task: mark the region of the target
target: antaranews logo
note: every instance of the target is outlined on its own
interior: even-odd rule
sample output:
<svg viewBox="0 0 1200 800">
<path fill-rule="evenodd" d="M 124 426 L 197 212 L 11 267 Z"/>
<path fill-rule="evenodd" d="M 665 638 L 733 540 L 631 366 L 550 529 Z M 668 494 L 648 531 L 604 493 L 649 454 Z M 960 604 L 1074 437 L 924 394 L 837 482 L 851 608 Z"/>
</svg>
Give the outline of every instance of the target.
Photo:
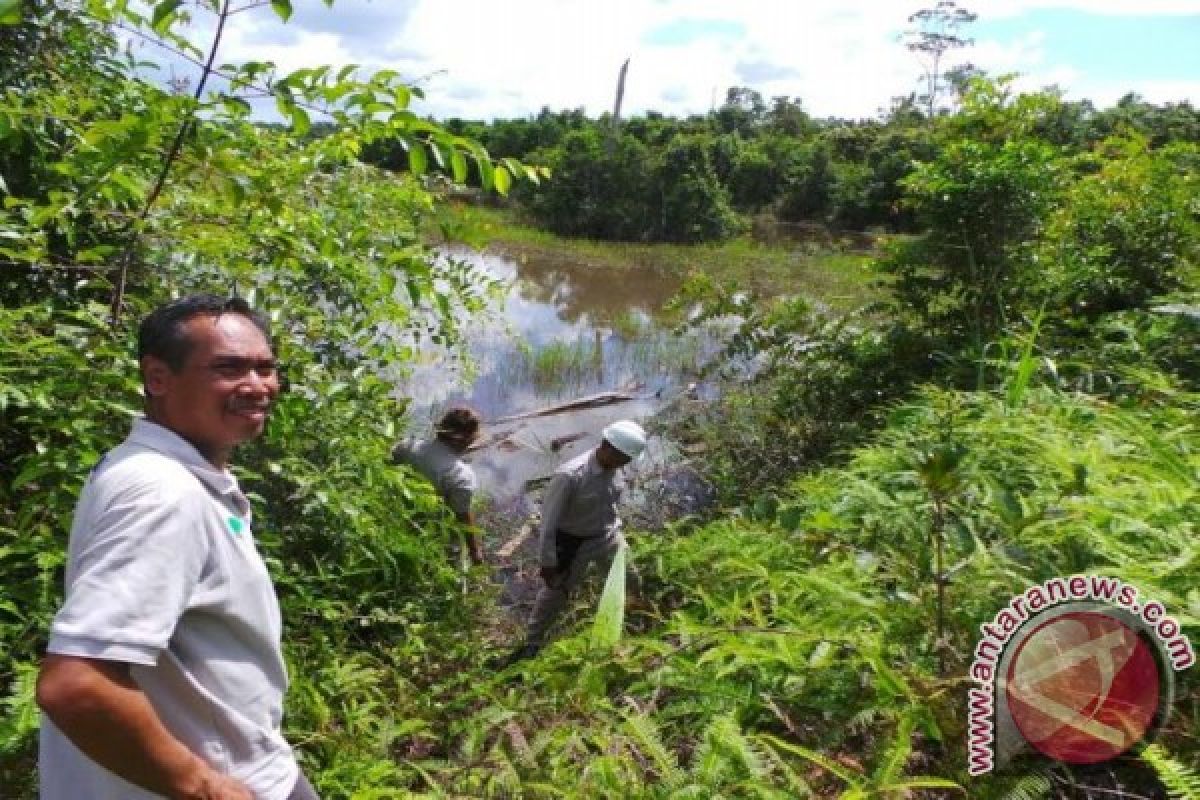
<svg viewBox="0 0 1200 800">
<path fill-rule="evenodd" d="M 1075 764 L 1092 764 L 1112 759 L 1153 738 L 1166 721 L 1173 700 L 1174 673 L 1191 667 L 1197 660 L 1189 640 L 1161 603 L 1143 597 L 1138 589 L 1114 577 L 1079 575 L 1052 579 L 1021 593 L 982 626 L 969 676 L 977 683 L 968 693 L 968 772 L 978 777 L 1031 748 L 1054 760 Z"/>
</svg>

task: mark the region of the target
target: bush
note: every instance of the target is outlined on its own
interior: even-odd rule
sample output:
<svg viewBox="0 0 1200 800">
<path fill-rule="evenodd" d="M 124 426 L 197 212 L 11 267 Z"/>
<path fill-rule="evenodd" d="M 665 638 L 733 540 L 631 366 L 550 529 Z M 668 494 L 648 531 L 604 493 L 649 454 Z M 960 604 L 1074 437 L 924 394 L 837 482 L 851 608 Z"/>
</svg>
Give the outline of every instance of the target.
<svg viewBox="0 0 1200 800">
<path fill-rule="evenodd" d="M 728 238 L 741 229 L 742 225 L 730 206 L 727 192 L 718 182 L 711 163 L 708 137 L 677 135 L 668 145 L 654 169 L 653 179 L 658 202 L 658 212 L 655 228 L 655 238 L 665 241 L 691 243 Z"/>
<path fill-rule="evenodd" d="M 1142 139 L 1104 141 L 1095 155 L 1084 158 L 1096 171 L 1081 176 L 1069 189 L 1061 206 L 1050 215 L 1045 235 L 1037 250 L 1037 284 L 1049 307 L 1063 311 L 1085 322 L 1105 313 L 1145 307 L 1156 296 L 1180 289 L 1200 268 L 1200 195 L 1196 188 L 1200 173 L 1195 167 L 1198 150 L 1195 145 L 1177 145 L 1163 152 L 1150 151 Z"/>
<path fill-rule="evenodd" d="M 593 126 L 566 134 L 561 146 L 548 151 L 545 157 L 552 176 L 528 201 L 530 211 L 540 224 L 560 235 L 613 240 L 638 241 L 651 238 L 657 216 L 652 212 L 649 155 L 645 145 L 632 136 L 620 134 L 613 137 Z"/>
</svg>

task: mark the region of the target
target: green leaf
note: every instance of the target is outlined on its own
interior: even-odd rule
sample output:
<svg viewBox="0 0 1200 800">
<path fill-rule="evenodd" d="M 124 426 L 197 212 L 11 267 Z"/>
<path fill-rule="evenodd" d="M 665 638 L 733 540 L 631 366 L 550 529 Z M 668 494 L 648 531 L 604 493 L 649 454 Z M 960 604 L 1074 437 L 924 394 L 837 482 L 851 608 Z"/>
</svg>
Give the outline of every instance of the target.
<svg viewBox="0 0 1200 800">
<path fill-rule="evenodd" d="M 778 750 L 786 752 L 811 762 L 824 769 L 856 788 L 861 785 L 861 778 L 841 764 L 821 752 L 793 744 L 770 734 L 760 734 L 754 738 Z"/>
<path fill-rule="evenodd" d="M 411 278 L 405 281 L 406 288 L 409 294 L 410 300 L 413 306 L 419 306 L 422 298 L 422 292 L 420 287 L 416 281 Z"/>
<path fill-rule="evenodd" d="M 250 104 L 243 98 L 223 93 L 220 97 L 220 101 L 228 113 L 236 117 L 248 116 L 252 111 Z"/>
<path fill-rule="evenodd" d="M 494 169 L 492 163 L 486 156 L 482 157 L 476 156 L 476 162 L 479 169 L 481 186 L 485 190 L 489 190 L 493 188 L 494 184 L 493 175 L 494 177 Z"/>
<path fill-rule="evenodd" d="M 288 90 L 284 87 L 276 85 L 274 92 L 277 108 L 281 115 L 287 119 L 291 119 L 295 104 Z"/>
<path fill-rule="evenodd" d="M 310 130 L 311 124 L 308 113 L 301 107 L 297 106 L 293 106 L 291 110 L 291 116 L 293 127 L 293 131 L 297 136 L 302 136 Z"/>
<path fill-rule="evenodd" d="M 169 25 L 173 14 L 182 3 L 182 0 L 163 0 L 155 6 L 151 20 L 151 26 L 156 32 L 163 33 Z"/>
<path fill-rule="evenodd" d="M 507 195 L 509 189 L 511 185 L 511 177 L 508 171 L 502 166 L 497 166 L 494 171 L 493 179 L 496 191 L 502 195 Z"/>
<path fill-rule="evenodd" d="M 407 108 L 411 101 L 412 93 L 408 86 L 400 85 L 395 88 L 394 94 L 395 100 L 395 106 L 400 109 Z"/>
<path fill-rule="evenodd" d="M 466 158 L 461 151 L 454 149 L 451 158 L 451 165 L 453 177 L 456 182 L 461 183 L 465 182 L 467 178 L 468 170 Z"/>
<path fill-rule="evenodd" d="M 20 23 L 22 19 L 22 15 L 21 0 L 0 0 L 0 25 L 15 25 Z"/>
<path fill-rule="evenodd" d="M 447 146 L 437 141 L 429 141 L 429 149 L 439 169 L 444 171 L 447 166 L 444 152 L 453 152 Z"/>
<path fill-rule="evenodd" d="M 1032 353 L 1035 342 L 1037 338 L 1043 314 L 1039 312 L 1033 323 L 1032 328 L 1026 341 L 1023 346 L 1021 355 L 1016 372 L 1006 389 L 1006 402 L 1009 408 L 1014 408 L 1020 404 L 1034 374 L 1037 364 Z"/>
<path fill-rule="evenodd" d="M 293 12 L 291 0 L 271 0 L 271 6 L 274 11 L 285 24 L 290 18 Z"/>
<path fill-rule="evenodd" d="M 626 547 L 623 543 L 613 560 L 598 607 L 591 634 L 591 643 L 594 648 L 609 649 L 615 646 L 620 639 L 623 627 L 623 621 L 626 589 L 625 585 L 626 571 Z"/>
<path fill-rule="evenodd" d="M 410 141 L 408 153 L 409 169 L 412 174 L 418 176 L 424 174 L 428 169 L 427 155 L 423 146 L 419 141 Z"/>
<path fill-rule="evenodd" d="M 915 715 L 909 712 L 901 718 L 890 745 L 885 752 L 881 765 L 873 779 L 876 784 L 891 785 L 903 776 L 904 769 L 912 752 L 912 737 L 916 724 Z"/>
<path fill-rule="evenodd" d="M 500 160 L 501 165 L 509 172 L 512 177 L 520 177 L 524 172 L 522 163 L 515 158 L 507 157 Z"/>
<path fill-rule="evenodd" d="M 785 530 L 792 532 L 799 531 L 806 516 L 804 508 L 798 505 L 788 505 L 779 509 L 776 518 L 779 525 Z"/>
</svg>

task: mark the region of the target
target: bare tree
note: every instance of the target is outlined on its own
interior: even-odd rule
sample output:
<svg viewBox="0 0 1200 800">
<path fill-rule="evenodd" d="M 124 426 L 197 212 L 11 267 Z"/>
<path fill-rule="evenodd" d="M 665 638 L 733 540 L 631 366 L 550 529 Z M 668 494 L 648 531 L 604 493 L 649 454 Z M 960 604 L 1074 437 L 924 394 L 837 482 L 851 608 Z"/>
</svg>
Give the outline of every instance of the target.
<svg viewBox="0 0 1200 800">
<path fill-rule="evenodd" d="M 948 51 L 973 45 L 973 40 L 959 35 L 960 29 L 976 20 L 978 15 L 959 7 L 954 0 L 939 0 L 933 8 L 923 9 L 909 16 L 908 21 L 913 27 L 904 33 L 905 46 L 916 54 L 923 68 L 926 86 L 925 100 L 928 117 L 932 120 L 937 109 L 937 100 L 942 91 L 942 60 Z"/>
<path fill-rule="evenodd" d="M 620 69 L 618 79 L 613 114 L 613 124 L 614 128 L 619 124 L 620 114 L 624 96 L 626 76 L 630 60 L 627 58 Z"/>
<path fill-rule="evenodd" d="M 606 142 L 606 153 L 611 157 L 615 151 L 616 142 L 620 120 L 620 116 L 625 90 L 625 83 L 630 60 L 628 57 L 620 68 L 617 83 L 613 112 Z"/>
</svg>

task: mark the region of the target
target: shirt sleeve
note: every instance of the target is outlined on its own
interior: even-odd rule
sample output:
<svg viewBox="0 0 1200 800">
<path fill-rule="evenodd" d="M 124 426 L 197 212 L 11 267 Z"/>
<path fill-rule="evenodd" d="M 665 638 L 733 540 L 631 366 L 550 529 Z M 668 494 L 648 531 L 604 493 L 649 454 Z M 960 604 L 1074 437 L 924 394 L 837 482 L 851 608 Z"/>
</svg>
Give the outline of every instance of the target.
<svg viewBox="0 0 1200 800">
<path fill-rule="evenodd" d="M 470 511 L 472 499 L 478 485 L 474 471 L 469 467 L 462 465 L 449 479 L 445 488 L 445 499 L 451 510 L 457 514 L 465 514 Z"/>
<path fill-rule="evenodd" d="M 407 440 L 400 440 L 392 448 L 390 454 L 390 462 L 394 465 L 411 464 L 411 443 Z"/>
<path fill-rule="evenodd" d="M 544 567 L 557 567 L 556 536 L 560 517 L 571 492 L 571 477 L 564 473 L 556 473 L 552 479 L 543 496 L 539 554 L 540 565 Z"/>
<path fill-rule="evenodd" d="M 168 489 L 162 481 L 142 478 L 119 488 L 87 528 L 73 532 L 82 538 L 73 554 L 72 576 L 64 604 L 52 623 L 48 652 L 152 666 L 166 647 L 193 594 L 208 557 L 208 541 L 198 523 L 204 513 L 203 498 Z"/>
</svg>

